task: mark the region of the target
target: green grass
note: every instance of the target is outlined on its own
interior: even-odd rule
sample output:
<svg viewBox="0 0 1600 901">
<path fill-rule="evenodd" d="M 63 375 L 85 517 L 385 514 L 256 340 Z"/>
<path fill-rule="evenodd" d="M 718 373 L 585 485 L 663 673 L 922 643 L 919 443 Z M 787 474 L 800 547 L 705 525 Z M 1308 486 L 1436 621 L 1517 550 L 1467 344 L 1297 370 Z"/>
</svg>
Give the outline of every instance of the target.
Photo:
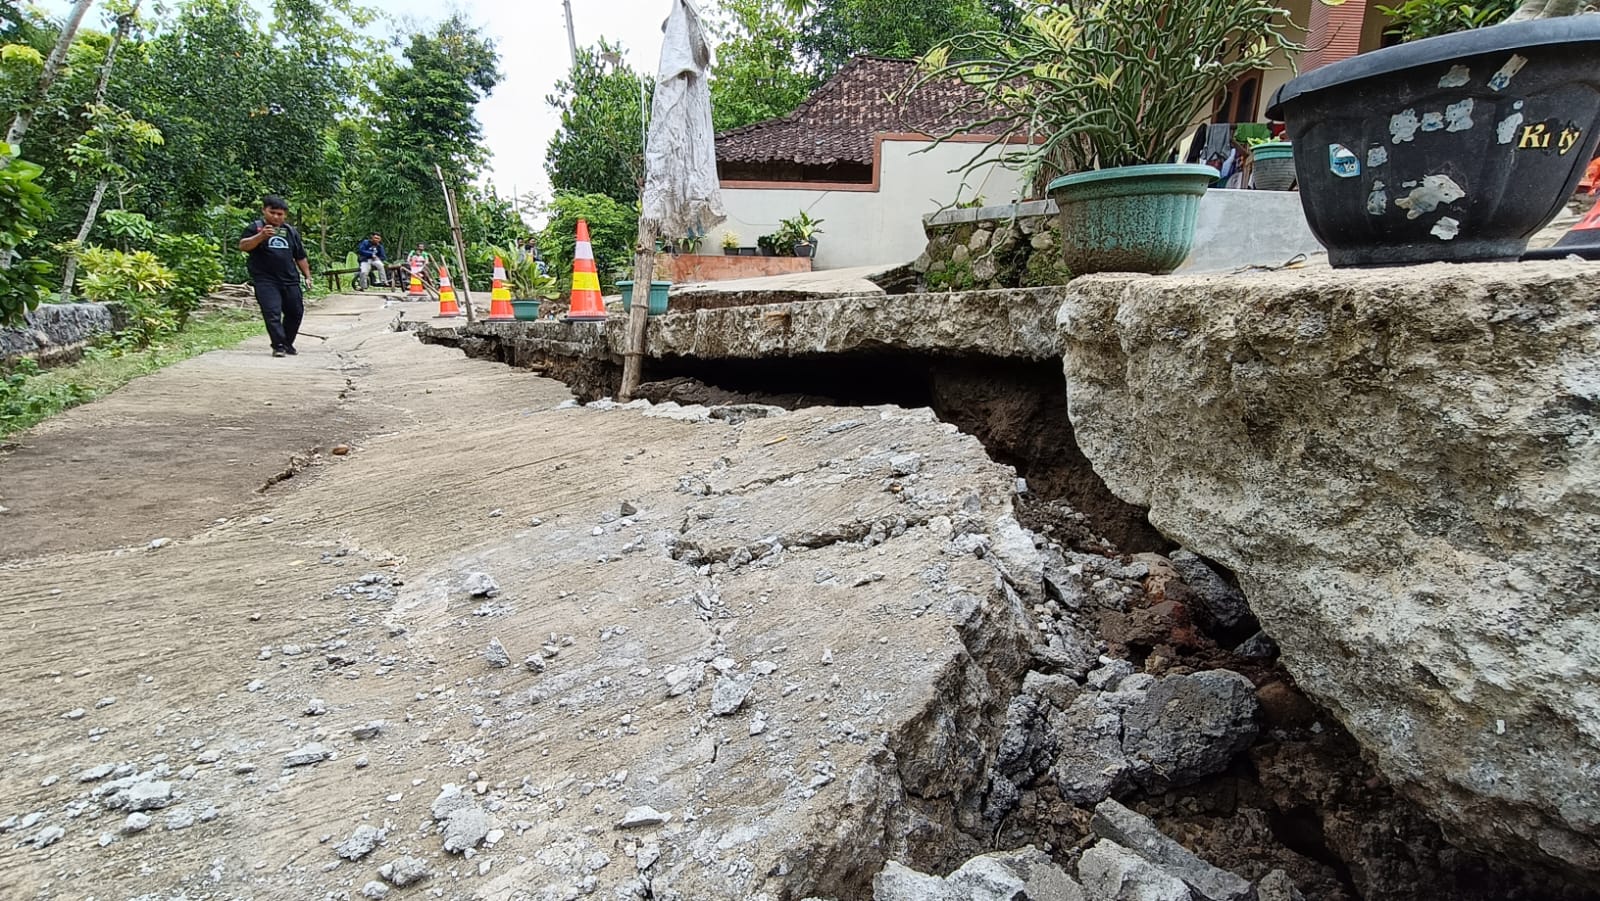
<svg viewBox="0 0 1600 901">
<path fill-rule="evenodd" d="M 252 310 L 224 310 L 193 319 L 185 330 L 157 341 L 148 349 L 117 352 L 114 348 L 91 348 L 79 363 L 41 371 L 28 360 L 14 367 L 9 374 L 0 370 L 0 437 L 28 428 L 64 410 L 108 394 L 136 378 L 214 349 L 232 346 L 265 330 L 259 314 Z"/>
</svg>

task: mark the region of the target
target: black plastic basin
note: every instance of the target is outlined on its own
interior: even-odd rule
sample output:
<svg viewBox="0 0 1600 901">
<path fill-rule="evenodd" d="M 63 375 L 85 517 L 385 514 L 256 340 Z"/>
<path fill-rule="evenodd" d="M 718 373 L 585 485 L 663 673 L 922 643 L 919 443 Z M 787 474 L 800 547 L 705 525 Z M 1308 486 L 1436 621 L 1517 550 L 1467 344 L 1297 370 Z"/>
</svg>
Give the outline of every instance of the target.
<svg viewBox="0 0 1600 901">
<path fill-rule="evenodd" d="M 1284 85 L 1273 97 L 1267 114 L 1285 121 L 1293 146 L 1302 202 L 1311 230 L 1328 249 L 1333 266 L 1383 265 L 1433 261 L 1515 260 L 1523 253 L 1528 239 L 1553 218 L 1576 187 L 1600 137 L 1600 14 L 1502 25 L 1424 40 L 1362 55 L 1315 70 Z"/>
</svg>

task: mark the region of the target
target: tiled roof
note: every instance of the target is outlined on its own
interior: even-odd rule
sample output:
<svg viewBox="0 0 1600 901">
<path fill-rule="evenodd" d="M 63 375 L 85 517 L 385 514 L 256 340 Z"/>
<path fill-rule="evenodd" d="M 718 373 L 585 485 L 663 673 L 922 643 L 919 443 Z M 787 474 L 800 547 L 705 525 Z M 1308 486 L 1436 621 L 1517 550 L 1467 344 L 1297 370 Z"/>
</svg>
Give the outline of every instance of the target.
<svg viewBox="0 0 1600 901">
<path fill-rule="evenodd" d="M 717 159 L 721 162 L 753 164 L 783 162 L 811 165 L 842 163 L 872 164 L 875 134 L 908 132 L 937 135 L 986 116 L 961 109 L 979 98 L 978 90 L 953 80 L 925 84 L 901 101 L 893 99 L 915 73 L 916 61 L 864 56 L 855 58 L 819 88 L 796 110 L 787 116 L 726 131 L 716 137 Z"/>
</svg>

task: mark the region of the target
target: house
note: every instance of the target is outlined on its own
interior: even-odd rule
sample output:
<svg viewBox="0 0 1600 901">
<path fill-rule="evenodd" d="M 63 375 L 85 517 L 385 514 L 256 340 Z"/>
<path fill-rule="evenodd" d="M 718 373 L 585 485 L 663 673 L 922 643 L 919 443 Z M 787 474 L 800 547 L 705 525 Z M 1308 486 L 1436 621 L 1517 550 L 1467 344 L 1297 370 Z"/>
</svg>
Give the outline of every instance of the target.
<svg viewBox="0 0 1600 901">
<path fill-rule="evenodd" d="M 717 159 L 728 220 L 706 237 L 706 246 L 716 247 L 727 231 L 739 235 L 741 245 L 755 245 L 757 237 L 777 231 L 780 220 L 804 212 L 824 222 L 815 257 L 816 269 L 905 262 L 919 256 L 925 243 L 921 217 L 960 202 L 1004 203 L 1019 198 L 1024 186 L 1019 174 L 988 165 L 967 174 L 957 173 L 991 137 L 972 133 L 936 147 L 932 137 L 983 117 L 970 109 L 978 92 L 954 80 L 926 85 L 901 98 L 901 90 L 915 75 L 915 61 L 865 56 L 853 59 L 788 116 L 730 130 L 717 136 Z"/>
</svg>

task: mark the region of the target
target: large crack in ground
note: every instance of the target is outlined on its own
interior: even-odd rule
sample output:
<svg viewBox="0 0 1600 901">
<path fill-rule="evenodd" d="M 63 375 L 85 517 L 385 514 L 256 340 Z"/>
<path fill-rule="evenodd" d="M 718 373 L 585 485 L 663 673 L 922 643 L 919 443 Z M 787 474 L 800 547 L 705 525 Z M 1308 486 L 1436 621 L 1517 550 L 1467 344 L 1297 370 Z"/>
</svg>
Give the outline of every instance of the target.
<svg viewBox="0 0 1600 901">
<path fill-rule="evenodd" d="M 1035 845 L 1068 867 L 1095 839 L 1088 816 L 1099 797 L 1120 797 L 1209 861 L 1257 881 L 1280 869 L 1317 901 L 1426 899 L 1592 901 L 1600 894 L 1525 865 L 1453 846 L 1417 808 L 1390 789 L 1338 723 L 1299 692 L 1226 572 L 1190 556 L 1175 570 L 1172 545 L 1144 521 L 1142 512 L 1111 498 L 1073 444 L 1058 364 L 988 360 L 879 357 L 724 364 L 677 360 L 651 364 L 658 379 L 641 387 L 645 399 L 711 405 L 713 417 L 735 423 L 767 415 L 768 404 L 788 409 L 885 403 L 924 407 L 982 441 L 993 459 L 1015 466 L 1027 483 L 1012 505 L 1032 551 L 1043 559 L 1037 570 L 1003 551 L 1017 536 L 990 536 L 987 524 L 953 527 L 948 538 L 952 553 L 978 555 L 996 568 L 995 597 L 975 600 L 959 631 L 965 652 L 935 677 L 937 699 L 856 772 L 830 841 L 795 850 L 781 869 L 792 897 L 866 898 L 877 862 L 894 859 L 927 872 L 947 873 L 978 852 Z M 778 529 L 751 542 L 693 537 L 694 519 L 686 516 L 669 549 L 679 563 L 726 570 L 776 564 L 786 550 L 889 541 L 910 529 L 929 529 L 937 515 L 846 518 L 824 529 Z M 793 488 L 828 468 L 820 465 L 717 487 L 714 472 L 687 477 L 680 490 L 712 499 Z M 596 400 L 615 387 L 608 366 L 562 367 L 545 362 L 548 372 L 572 375 L 579 399 Z M 502 352 L 490 340 L 477 340 L 467 352 L 494 358 Z M 1202 711 L 1198 719 L 1168 714 L 1174 706 Z"/>
</svg>

